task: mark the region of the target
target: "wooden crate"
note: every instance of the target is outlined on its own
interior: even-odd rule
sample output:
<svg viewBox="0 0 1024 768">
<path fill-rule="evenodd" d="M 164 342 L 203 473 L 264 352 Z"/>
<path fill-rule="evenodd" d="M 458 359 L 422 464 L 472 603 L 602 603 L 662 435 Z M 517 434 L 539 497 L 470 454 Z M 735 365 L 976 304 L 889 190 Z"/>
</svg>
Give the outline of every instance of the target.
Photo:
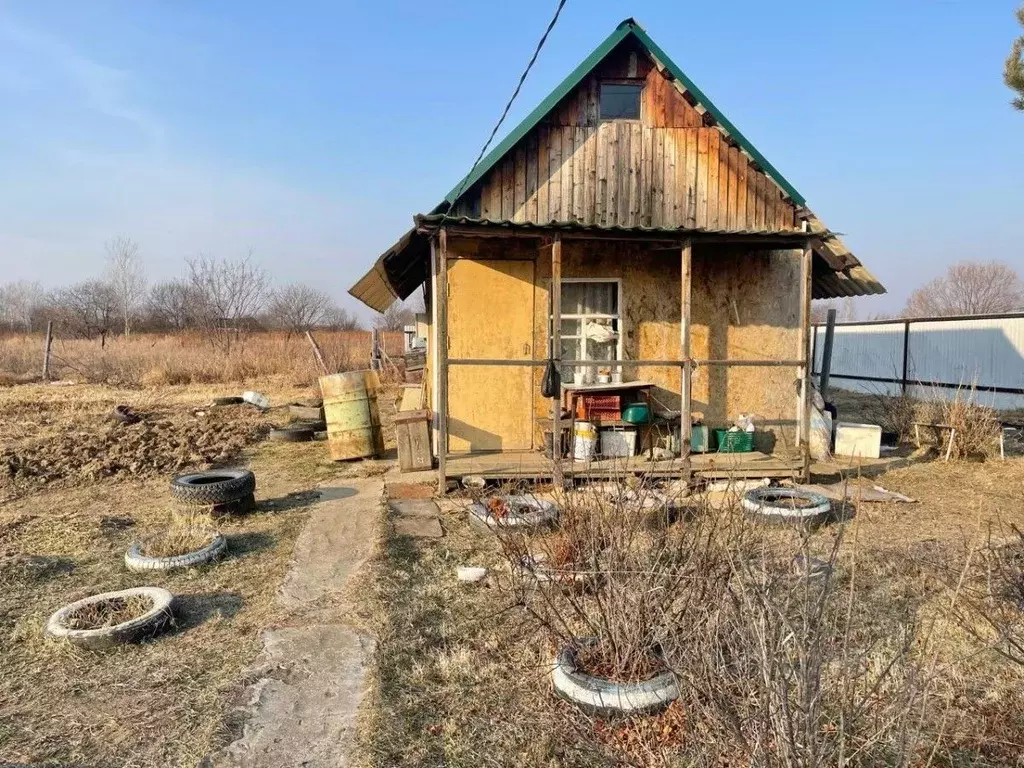
<svg viewBox="0 0 1024 768">
<path fill-rule="evenodd" d="M 431 469 L 433 465 L 430 430 L 431 414 L 429 410 L 401 411 L 395 418 L 396 438 L 400 471 L 405 472 Z"/>
</svg>

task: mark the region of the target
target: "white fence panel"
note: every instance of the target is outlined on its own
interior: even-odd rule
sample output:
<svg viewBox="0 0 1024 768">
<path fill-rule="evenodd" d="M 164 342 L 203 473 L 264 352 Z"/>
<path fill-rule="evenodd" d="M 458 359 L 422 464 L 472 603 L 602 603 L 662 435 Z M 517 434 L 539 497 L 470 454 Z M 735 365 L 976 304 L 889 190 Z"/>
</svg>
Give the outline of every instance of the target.
<svg viewBox="0 0 1024 768">
<path fill-rule="evenodd" d="M 1012 316 L 936 319 L 837 325 L 835 331 L 832 366 L 832 385 L 855 391 L 896 394 L 902 389 L 904 353 L 907 361 L 907 389 L 912 395 L 935 398 L 952 396 L 959 386 L 975 386 L 979 389 L 978 400 L 998 408 L 1024 408 L 1024 318 L 1024 314 Z M 820 371 L 825 335 L 824 326 L 817 326 L 814 333 L 815 373 Z"/>
</svg>

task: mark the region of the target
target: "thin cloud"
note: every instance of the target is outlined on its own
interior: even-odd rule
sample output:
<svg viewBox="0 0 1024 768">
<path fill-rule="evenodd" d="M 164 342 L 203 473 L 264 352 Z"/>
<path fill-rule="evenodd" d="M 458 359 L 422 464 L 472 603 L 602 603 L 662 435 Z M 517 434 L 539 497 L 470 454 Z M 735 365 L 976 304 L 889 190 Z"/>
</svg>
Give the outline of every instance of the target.
<svg viewBox="0 0 1024 768">
<path fill-rule="evenodd" d="M 48 70 L 57 76 L 57 80 L 77 93 L 82 104 L 86 109 L 132 126 L 143 136 L 151 150 L 162 153 L 166 146 L 166 130 L 162 122 L 132 102 L 132 93 L 139 87 L 136 78 L 129 72 L 106 65 L 86 56 L 59 38 L 19 23 L 8 17 L 0 17 L 0 71 L 5 72 L 7 77 L 0 78 L 0 84 L 15 85 L 23 89 L 31 86 L 42 87 L 46 79 L 38 76 L 39 70 Z"/>
</svg>

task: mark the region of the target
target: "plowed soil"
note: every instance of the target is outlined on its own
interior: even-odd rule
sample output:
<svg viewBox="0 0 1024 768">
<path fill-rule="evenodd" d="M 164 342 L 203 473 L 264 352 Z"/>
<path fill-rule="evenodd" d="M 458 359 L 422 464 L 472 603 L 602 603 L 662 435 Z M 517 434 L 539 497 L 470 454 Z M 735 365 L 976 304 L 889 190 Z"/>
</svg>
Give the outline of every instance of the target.
<svg viewBox="0 0 1024 768">
<path fill-rule="evenodd" d="M 263 438 L 271 426 L 266 416 L 248 405 L 213 408 L 180 403 L 145 403 L 131 406 L 143 418 L 138 424 L 126 425 L 113 418 L 114 399 L 88 399 L 70 403 L 64 399 L 12 399 L 3 404 L 0 427 L 0 499 L 9 498 L 44 487 L 69 487 L 111 478 L 141 478 L 224 464 L 236 459 L 247 446 Z"/>
</svg>

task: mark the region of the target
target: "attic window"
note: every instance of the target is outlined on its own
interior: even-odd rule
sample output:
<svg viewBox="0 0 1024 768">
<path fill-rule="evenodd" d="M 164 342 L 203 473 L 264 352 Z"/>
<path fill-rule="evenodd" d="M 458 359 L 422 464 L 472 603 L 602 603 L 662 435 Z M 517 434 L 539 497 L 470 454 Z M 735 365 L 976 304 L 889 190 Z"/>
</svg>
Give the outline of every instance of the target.
<svg viewBox="0 0 1024 768">
<path fill-rule="evenodd" d="M 642 85 L 637 83 L 622 83 L 606 82 L 600 85 L 600 120 L 625 119 L 640 120 L 640 100 Z"/>
</svg>

